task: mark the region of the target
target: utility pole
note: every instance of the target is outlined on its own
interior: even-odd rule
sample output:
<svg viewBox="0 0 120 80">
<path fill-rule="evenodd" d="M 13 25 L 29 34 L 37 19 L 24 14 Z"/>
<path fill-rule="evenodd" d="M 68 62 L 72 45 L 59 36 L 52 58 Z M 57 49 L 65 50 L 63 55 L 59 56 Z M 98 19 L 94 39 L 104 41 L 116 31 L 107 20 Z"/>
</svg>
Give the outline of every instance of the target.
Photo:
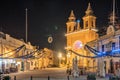
<svg viewBox="0 0 120 80">
<path fill-rule="evenodd" d="M 113 0 L 113 26 L 115 26 L 115 0 Z"/>
</svg>

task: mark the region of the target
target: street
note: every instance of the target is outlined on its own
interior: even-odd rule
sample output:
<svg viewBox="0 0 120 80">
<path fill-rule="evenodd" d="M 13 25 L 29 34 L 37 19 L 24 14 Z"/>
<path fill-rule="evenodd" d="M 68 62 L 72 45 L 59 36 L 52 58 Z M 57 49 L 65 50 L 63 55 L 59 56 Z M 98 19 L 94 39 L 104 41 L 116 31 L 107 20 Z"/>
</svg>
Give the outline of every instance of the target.
<svg viewBox="0 0 120 80">
<path fill-rule="evenodd" d="M 11 76 L 11 79 L 14 80 L 14 77 L 15 75 L 17 80 L 21 80 L 29 78 L 32 76 L 34 78 L 47 78 L 49 75 L 51 79 L 51 77 L 56 78 L 57 77 L 58 78 L 62 78 L 60 77 L 65 78 L 66 77 L 67 79 L 67 75 L 65 69 L 66 68 L 45 68 L 47 69 L 37 70 L 29 71 L 14 73 L 8 74 L 4 74 L 7 75 Z"/>
<path fill-rule="evenodd" d="M 32 79 L 33 80 L 48 80 L 48 76 L 49 76 L 49 80 L 68 80 L 68 75 L 66 73 L 66 69 L 64 68 L 45 68 L 47 69 L 37 70 L 30 71 L 20 72 L 16 73 L 4 74 L 4 76 L 9 75 L 11 78 L 11 80 L 14 80 L 14 76 L 16 76 L 16 80 L 31 80 L 31 79 L 30 79 L 32 75 Z M 69 76 L 69 80 L 87 80 L 85 75 L 83 76 L 81 76 L 77 78 L 73 78 L 72 76 Z M 106 78 L 97 78 L 97 80 L 109 80 Z"/>
</svg>

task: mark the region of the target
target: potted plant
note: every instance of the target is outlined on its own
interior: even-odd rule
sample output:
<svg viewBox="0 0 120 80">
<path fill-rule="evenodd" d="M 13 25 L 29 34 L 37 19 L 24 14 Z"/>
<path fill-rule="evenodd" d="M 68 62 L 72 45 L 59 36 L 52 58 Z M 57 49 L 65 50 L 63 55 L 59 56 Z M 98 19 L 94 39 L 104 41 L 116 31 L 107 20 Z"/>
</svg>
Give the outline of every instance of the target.
<svg viewBox="0 0 120 80">
<path fill-rule="evenodd" d="M 4 75 L 3 80 L 10 80 L 11 79 L 10 76 L 5 76 Z"/>
<path fill-rule="evenodd" d="M 95 74 L 88 74 L 87 76 L 87 80 L 96 80 L 96 78 Z"/>
<path fill-rule="evenodd" d="M 109 80 L 120 80 L 120 78 L 117 76 L 111 76 L 110 75 Z"/>
</svg>

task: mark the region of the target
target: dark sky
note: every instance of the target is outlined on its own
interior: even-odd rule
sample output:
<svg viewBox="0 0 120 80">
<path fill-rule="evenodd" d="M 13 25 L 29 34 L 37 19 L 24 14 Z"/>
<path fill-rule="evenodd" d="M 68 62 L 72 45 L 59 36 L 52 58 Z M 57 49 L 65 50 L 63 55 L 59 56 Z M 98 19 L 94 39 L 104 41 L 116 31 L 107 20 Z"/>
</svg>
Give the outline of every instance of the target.
<svg viewBox="0 0 120 80">
<path fill-rule="evenodd" d="M 100 28 L 108 23 L 108 16 L 109 14 L 112 10 L 112 0 L 1 0 L 0 3 L 0 28 L 4 33 L 9 34 L 13 37 L 20 39 L 24 39 L 25 41 L 25 8 L 28 8 L 28 41 L 29 41 L 34 45 L 40 46 L 40 48 L 48 47 L 52 47 L 55 50 L 63 50 L 65 46 L 66 40 L 64 34 L 65 36 L 66 28 L 66 22 L 69 16 L 71 10 L 75 10 L 74 11 L 76 18 L 81 20 L 81 26 L 82 24 L 82 18 L 85 14 L 85 12 L 87 8 L 88 2 L 90 2 L 95 15 L 96 15 L 97 19 L 97 28 Z M 120 14 L 120 0 L 116 0 L 117 4 L 116 10 L 117 8 L 117 14 Z M 53 40 L 52 44 L 47 43 L 47 39 L 51 34 L 53 38 Z"/>
</svg>

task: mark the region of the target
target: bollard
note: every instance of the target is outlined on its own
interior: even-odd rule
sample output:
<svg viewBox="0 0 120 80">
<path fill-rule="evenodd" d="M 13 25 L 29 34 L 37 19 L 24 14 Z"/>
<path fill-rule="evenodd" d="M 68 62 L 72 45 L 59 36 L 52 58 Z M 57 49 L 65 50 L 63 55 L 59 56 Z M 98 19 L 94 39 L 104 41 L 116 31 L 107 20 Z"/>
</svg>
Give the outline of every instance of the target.
<svg viewBox="0 0 120 80">
<path fill-rule="evenodd" d="M 16 80 L 16 76 L 14 76 L 14 80 Z"/>
<path fill-rule="evenodd" d="M 31 75 L 30 80 L 32 80 L 33 77 Z"/>
<path fill-rule="evenodd" d="M 48 80 L 50 80 L 50 77 L 48 75 Z"/>
<path fill-rule="evenodd" d="M 69 80 L 69 74 L 67 77 L 67 80 Z"/>
</svg>

